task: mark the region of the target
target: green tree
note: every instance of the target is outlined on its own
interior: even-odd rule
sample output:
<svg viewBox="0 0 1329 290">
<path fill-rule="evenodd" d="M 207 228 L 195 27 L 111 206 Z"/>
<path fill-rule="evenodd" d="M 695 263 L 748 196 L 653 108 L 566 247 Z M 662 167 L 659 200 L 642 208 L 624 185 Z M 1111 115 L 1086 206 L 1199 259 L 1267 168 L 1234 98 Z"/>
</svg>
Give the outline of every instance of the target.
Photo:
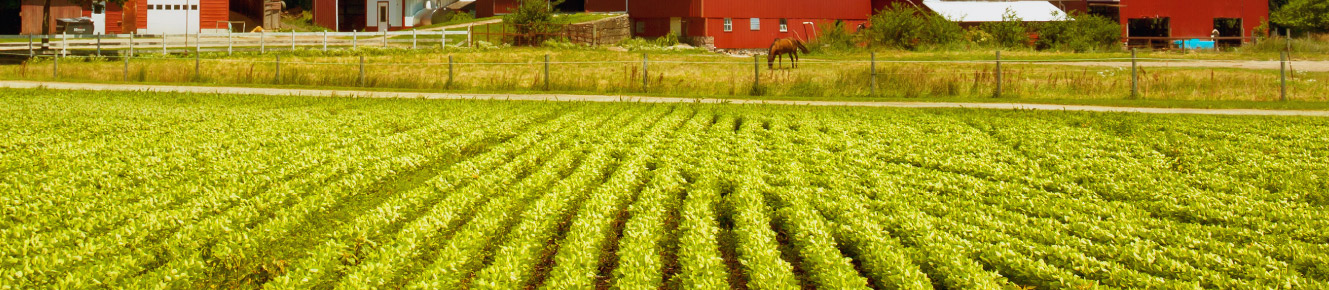
<svg viewBox="0 0 1329 290">
<path fill-rule="evenodd" d="M 998 47 L 1008 48 L 1025 47 L 1029 39 L 1028 33 L 1029 29 L 1024 21 L 1011 9 L 1007 9 L 1003 14 L 1002 21 L 994 22 L 985 22 L 979 25 L 979 29 L 991 35 L 990 43 Z"/>
<path fill-rule="evenodd" d="M 1049 49 L 1080 52 L 1091 51 L 1103 51 L 1118 48 L 1121 35 L 1121 28 L 1118 22 L 1106 17 L 1078 12 L 1072 12 L 1066 20 L 1048 22 L 1037 26 L 1040 36 L 1037 42 L 1038 49 Z"/>
<path fill-rule="evenodd" d="M 512 40 L 514 45 L 538 45 L 561 28 L 558 24 L 554 23 L 552 7 L 561 4 L 565 0 L 522 0 L 520 5 L 514 10 L 510 10 L 508 14 L 503 17 L 504 23 L 513 27 L 517 35 Z"/>
<path fill-rule="evenodd" d="M 1285 4 L 1278 7 L 1276 11 L 1272 13 L 1271 21 L 1276 24 L 1301 31 L 1309 31 L 1320 32 L 1329 31 L 1329 1 L 1319 0 L 1290 0 Z"/>
</svg>

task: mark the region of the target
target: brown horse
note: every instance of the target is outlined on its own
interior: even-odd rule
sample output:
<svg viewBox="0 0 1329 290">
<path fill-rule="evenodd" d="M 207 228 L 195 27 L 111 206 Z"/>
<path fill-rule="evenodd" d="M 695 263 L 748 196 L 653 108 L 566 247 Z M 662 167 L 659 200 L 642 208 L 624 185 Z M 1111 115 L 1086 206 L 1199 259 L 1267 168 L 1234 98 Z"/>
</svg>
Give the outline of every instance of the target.
<svg viewBox="0 0 1329 290">
<path fill-rule="evenodd" d="M 771 46 L 768 55 L 768 68 L 773 69 L 774 62 L 778 59 L 782 62 L 781 55 L 788 54 L 791 60 L 791 64 L 795 69 L 798 56 L 798 51 L 802 51 L 804 53 L 809 53 L 809 50 L 804 46 L 800 40 L 789 38 L 781 38 L 774 41 Z"/>
</svg>

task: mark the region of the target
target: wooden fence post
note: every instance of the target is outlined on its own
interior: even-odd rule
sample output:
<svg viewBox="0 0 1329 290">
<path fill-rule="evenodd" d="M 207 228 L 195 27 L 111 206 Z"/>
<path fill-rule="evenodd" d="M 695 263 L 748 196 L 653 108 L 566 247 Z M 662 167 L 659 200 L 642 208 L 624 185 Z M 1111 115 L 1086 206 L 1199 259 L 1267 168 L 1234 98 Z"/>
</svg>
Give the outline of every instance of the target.
<svg viewBox="0 0 1329 290">
<path fill-rule="evenodd" d="M 549 68 L 550 60 L 550 55 L 546 53 L 545 57 L 544 68 L 544 77 L 545 89 L 546 91 L 550 90 Z"/>
<path fill-rule="evenodd" d="M 365 86 L 366 81 L 365 80 L 365 65 L 364 56 L 362 55 L 360 56 L 359 75 L 359 84 L 361 87 Z"/>
<path fill-rule="evenodd" d="M 446 38 L 447 34 L 447 31 L 448 30 L 444 29 L 440 31 L 440 49 L 445 49 L 447 40 Z"/>
<path fill-rule="evenodd" d="M 163 33 L 161 36 L 161 41 L 162 55 L 166 55 L 169 54 L 167 48 L 167 35 Z"/>
<path fill-rule="evenodd" d="M 353 49 L 358 49 L 358 32 L 357 30 L 353 30 Z"/>
<path fill-rule="evenodd" d="M 327 30 L 324 30 L 323 32 L 322 47 L 322 51 L 327 51 L 327 45 L 328 47 L 327 38 Z"/>
<path fill-rule="evenodd" d="M 1138 88 L 1139 88 L 1138 69 L 1137 51 L 1134 47 L 1131 50 L 1131 57 L 1132 63 L 1131 72 L 1132 76 L 1131 99 L 1138 98 L 1139 93 Z"/>
<path fill-rule="evenodd" d="M 227 40 L 227 50 L 228 56 L 232 55 L 233 53 L 233 43 L 232 34 L 231 30 L 228 29 Z"/>
<path fill-rule="evenodd" d="M 100 33 L 96 34 L 96 52 L 97 56 L 102 56 L 102 36 Z"/>
<path fill-rule="evenodd" d="M 1000 51 L 996 51 L 996 63 L 995 61 L 996 66 L 995 77 L 996 85 L 994 93 L 994 98 L 998 98 L 1002 97 L 1003 92 L 1002 91 L 1002 77 L 1001 56 Z"/>
<path fill-rule="evenodd" d="M 757 93 L 760 86 L 759 79 L 759 58 L 758 54 L 753 56 L 754 62 L 754 79 L 753 90 L 754 94 Z"/>
<path fill-rule="evenodd" d="M 199 53 L 197 50 L 195 53 L 195 78 L 196 82 L 201 80 L 200 59 Z M 187 53 L 187 48 L 185 51 L 186 55 Z"/>
<path fill-rule="evenodd" d="M 1287 77 L 1286 79 L 1287 64 L 1289 59 L 1287 51 L 1280 54 L 1280 101 L 1287 101 Z"/>
<path fill-rule="evenodd" d="M 473 25 L 468 25 L 467 28 L 467 46 L 470 47 L 474 47 L 473 42 Z"/>
<path fill-rule="evenodd" d="M 30 58 L 35 56 L 35 53 L 33 41 L 33 35 L 30 34 L 28 38 L 28 46 L 29 56 Z"/>
<path fill-rule="evenodd" d="M 291 51 L 295 51 L 296 49 L 296 42 L 295 33 L 293 29 L 290 33 L 291 47 Z"/>
<path fill-rule="evenodd" d="M 265 31 L 260 31 L 260 45 L 261 43 L 260 50 L 260 54 L 264 54 L 265 52 Z"/>
<path fill-rule="evenodd" d="M 134 34 L 130 34 L 129 39 L 129 55 L 132 56 L 135 54 L 134 42 L 134 38 L 135 38 Z"/>
<path fill-rule="evenodd" d="M 875 91 L 877 87 L 877 72 L 875 68 L 875 51 L 870 53 L 871 85 L 870 92 L 870 96 L 875 96 Z"/>
<path fill-rule="evenodd" d="M 277 54 L 275 60 L 275 80 L 276 84 L 281 84 L 281 61 L 280 54 Z"/>
<path fill-rule="evenodd" d="M 412 32 L 412 50 L 417 49 L 417 39 L 418 39 L 417 35 L 417 31 L 413 29 Z"/>
<path fill-rule="evenodd" d="M 453 81 L 454 67 L 453 56 L 449 54 L 448 59 L 448 74 L 447 87 L 451 89 Z"/>
<path fill-rule="evenodd" d="M 648 55 L 645 53 L 643 53 L 643 77 L 642 84 L 643 92 L 648 91 L 649 85 L 648 87 L 649 81 L 649 64 Z"/>
</svg>

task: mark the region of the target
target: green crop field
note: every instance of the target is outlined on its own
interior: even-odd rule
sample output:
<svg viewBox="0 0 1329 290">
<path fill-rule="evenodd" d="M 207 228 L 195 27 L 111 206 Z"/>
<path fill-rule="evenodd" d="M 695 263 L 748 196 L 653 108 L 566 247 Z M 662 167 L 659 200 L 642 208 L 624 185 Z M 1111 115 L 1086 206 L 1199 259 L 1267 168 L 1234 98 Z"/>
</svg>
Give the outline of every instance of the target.
<svg viewBox="0 0 1329 290">
<path fill-rule="evenodd" d="M 852 289 L 997 289 L 1029 287 L 1040 289 L 1327 289 L 1329 278 L 1329 119 L 941 109 L 932 110 L 786 106 L 365 99 L 30 90 L 0 90 L 0 246 L 0 289 L 51 288 L 187 289 L 196 288 L 654 289 Z"/>
</svg>

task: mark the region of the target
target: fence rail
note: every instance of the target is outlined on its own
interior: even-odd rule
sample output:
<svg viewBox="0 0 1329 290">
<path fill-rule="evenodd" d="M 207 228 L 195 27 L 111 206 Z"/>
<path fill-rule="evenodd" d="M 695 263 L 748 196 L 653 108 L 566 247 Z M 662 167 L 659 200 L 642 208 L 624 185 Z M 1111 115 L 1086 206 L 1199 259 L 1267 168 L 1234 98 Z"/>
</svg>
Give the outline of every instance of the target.
<svg viewBox="0 0 1329 290">
<path fill-rule="evenodd" d="M 0 51 L 5 53 L 24 52 L 29 56 L 56 54 L 62 55 L 79 54 L 87 55 L 122 54 L 132 55 L 145 53 L 208 52 L 224 51 L 229 53 L 242 51 L 294 50 L 300 48 L 328 50 L 332 49 L 370 47 L 407 47 L 415 49 L 468 45 L 471 38 L 470 31 L 410 31 L 375 32 L 264 32 L 230 33 L 168 34 L 133 34 L 77 35 L 69 34 L 47 35 L 0 35 Z M 466 39 L 449 40 L 449 36 Z"/>
</svg>

